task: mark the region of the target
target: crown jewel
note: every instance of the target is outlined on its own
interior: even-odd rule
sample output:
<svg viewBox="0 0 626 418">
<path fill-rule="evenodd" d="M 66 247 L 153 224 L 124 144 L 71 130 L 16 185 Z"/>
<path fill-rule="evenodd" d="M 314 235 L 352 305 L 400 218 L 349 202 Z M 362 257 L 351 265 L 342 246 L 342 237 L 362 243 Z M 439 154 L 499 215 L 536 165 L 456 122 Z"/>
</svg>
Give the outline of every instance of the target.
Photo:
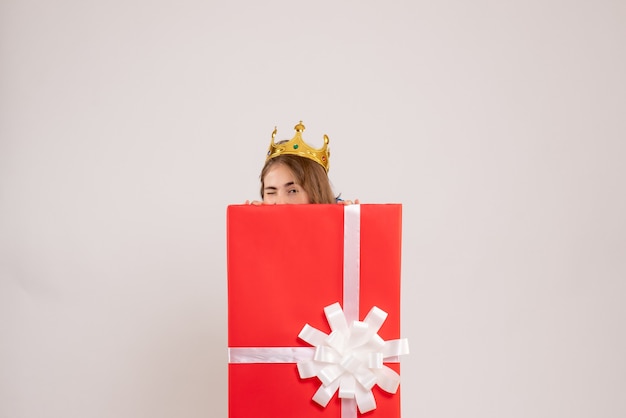
<svg viewBox="0 0 626 418">
<path fill-rule="evenodd" d="M 277 131 L 276 127 L 272 133 L 271 142 L 267 154 L 266 162 L 275 157 L 282 155 L 296 155 L 310 159 L 320 164 L 328 173 L 329 167 L 329 162 L 330 152 L 328 148 L 329 140 L 328 136 L 324 134 L 324 143 L 322 147 L 318 149 L 310 147 L 302 138 L 302 132 L 306 129 L 301 120 L 294 128 L 296 132 L 294 137 L 288 141 L 282 141 L 275 144 L 275 138 Z"/>
</svg>

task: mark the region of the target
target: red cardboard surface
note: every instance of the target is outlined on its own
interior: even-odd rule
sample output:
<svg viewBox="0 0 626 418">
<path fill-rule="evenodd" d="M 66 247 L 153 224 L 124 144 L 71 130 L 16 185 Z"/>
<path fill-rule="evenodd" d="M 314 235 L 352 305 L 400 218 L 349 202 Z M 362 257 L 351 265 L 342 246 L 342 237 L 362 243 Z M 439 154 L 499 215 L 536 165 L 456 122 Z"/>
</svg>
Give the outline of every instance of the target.
<svg viewBox="0 0 626 418">
<path fill-rule="evenodd" d="M 228 347 L 308 347 L 296 337 L 306 323 L 329 334 L 330 330 L 322 309 L 335 302 L 343 303 L 343 232 L 344 207 L 340 205 L 286 205 L 264 206 L 235 205 L 227 207 L 228 297 Z M 320 384 L 318 378 L 300 379 L 295 364 L 229 364 L 229 418 L 340 417 L 340 401 L 336 394 L 327 407 L 323 408 L 311 400 Z M 361 321 L 374 305 L 390 314 L 378 334 L 385 340 L 400 338 L 400 290 L 401 204 L 361 205 L 360 316 Z M 374 387 L 377 409 L 361 416 L 395 418 L 400 416 L 400 396 L 388 394 Z M 399 371 L 398 364 L 389 366 Z"/>
</svg>

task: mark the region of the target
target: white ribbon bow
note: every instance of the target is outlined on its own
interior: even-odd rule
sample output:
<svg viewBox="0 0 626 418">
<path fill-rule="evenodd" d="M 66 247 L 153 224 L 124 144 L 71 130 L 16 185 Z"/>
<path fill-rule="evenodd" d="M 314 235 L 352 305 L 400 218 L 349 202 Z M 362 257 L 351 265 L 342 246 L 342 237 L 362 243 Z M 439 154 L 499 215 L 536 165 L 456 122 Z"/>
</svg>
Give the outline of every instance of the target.
<svg viewBox="0 0 626 418">
<path fill-rule="evenodd" d="M 409 354 L 408 339 L 400 339 L 385 341 L 377 334 L 387 316 L 386 312 L 374 306 L 363 321 L 354 321 L 349 327 L 343 311 L 338 302 L 323 308 L 332 332 L 327 334 L 307 324 L 303 328 L 299 335 L 301 339 L 315 347 L 315 354 L 313 359 L 297 362 L 297 368 L 301 378 L 318 377 L 322 383 L 313 397 L 314 401 L 325 408 L 337 390 L 341 399 L 355 399 L 360 413 L 366 413 L 376 408 L 376 402 L 371 389 L 376 385 L 388 393 L 396 393 L 401 378 L 394 370 L 382 364 L 384 360 L 393 360 L 396 356 Z"/>
</svg>

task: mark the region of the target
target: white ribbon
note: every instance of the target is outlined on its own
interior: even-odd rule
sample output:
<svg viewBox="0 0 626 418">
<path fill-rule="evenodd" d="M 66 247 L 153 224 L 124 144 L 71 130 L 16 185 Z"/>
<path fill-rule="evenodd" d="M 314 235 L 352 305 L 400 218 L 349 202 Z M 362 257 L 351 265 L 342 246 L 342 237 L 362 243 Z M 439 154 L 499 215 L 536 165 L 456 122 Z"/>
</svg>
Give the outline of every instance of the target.
<svg viewBox="0 0 626 418">
<path fill-rule="evenodd" d="M 395 371 L 384 365 L 383 361 L 398 362 L 398 356 L 409 353 L 407 338 L 385 341 L 377 334 L 388 314 L 374 306 L 363 321 L 359 322 L 360 266 L 360 205 L 346 205 L 344 209 L 344 268 L 343 297 L 344 311 L 338 302 L 323 308 L 332 332 L 328 334 L 306 324 L 298 336 L 314 347 L 237 347 L 228 349 L 229 363 L 296 363 L 301 378 L 318 377 L 322 383 L 312 399 L 324 408 L 338 390 L 341 401 L 342 418 L 357 418 L 357 408 L 362 414 L 377 408 L 372 389 L 375 384 L 388 393 L 396 393 L 401 378 Z"/>
<path fill-rule="evenodd" d="M 360 271 L 360 205 L 348 205 L 344 207 L 344 234 L 343 295 L 343 304 L 346 317 L 349 322 L 359 320 Z"/>
<path fill-rule="evenodd" d="M 355 321 L 348 327 L 345 315 L 338 302 L 326 307 L 324 311 L 332 332 L 328 335 L 306 323 L 298 337 L 316 348 L 313 358 L 296 363 L 301 378 L 318 377 L 322 383 L 312 399 L 322 406 L 326 406 L 337 391 L 342 400 L 354 399 L 361 413 L 366 413 L 376 408 L 376 403 L 371 389 L 376 385 L 388 393 L 396 393 L 401 377 L 392 369 L 383 365 L 383 361 L 401 355 L 409 353 L 408 341 L 404 339 L 385 341 L 377 334 L 387 316 L 386 312 L 376 307 L 371 309 L 363 322 Z"/>
<path fill-rule="evenodd" d="M 307 360 L 313 357 L 315 350 L 311 347 L 237 347 L 228 349 L 229 363 L 296 363 L 300 361 Z"/>
</svg>

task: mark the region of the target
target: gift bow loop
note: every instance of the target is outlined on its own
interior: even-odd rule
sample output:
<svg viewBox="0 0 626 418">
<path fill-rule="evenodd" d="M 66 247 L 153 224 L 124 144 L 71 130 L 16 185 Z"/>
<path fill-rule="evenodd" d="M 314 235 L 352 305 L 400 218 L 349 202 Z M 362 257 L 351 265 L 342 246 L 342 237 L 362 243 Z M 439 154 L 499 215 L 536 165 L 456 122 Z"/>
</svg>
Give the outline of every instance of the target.
<svg viewBox="0 0 626 418">
<path fill-rule="evenodd" d="M 385 341 L 377 334 L 388 314 L 374 306 L 363 321 L 354 321 L 349 326 L 339 303 L 335 303 L 324 308 L 325 315 L 332 331 L 329 335 L 306 323 L 299 335 L 301 339 L 315 347 L 315 353 L 312 359 L 298 362 L 297 367 L 301 378 L 317 377 L 322 383 L 312 399 L 324 408 L 337 391 L 340 399 L 355 399 L 360 412 L 365 413 L 376 408 L 376 403 L 371 389 L 376 385 L 388 393 L 396 393 L 400 382 L 400 376 L 393 370 L 383 364 L 383 360 L 390 359 L 409 353 L 408 339 L 400 339 Z"/>
</svg>

